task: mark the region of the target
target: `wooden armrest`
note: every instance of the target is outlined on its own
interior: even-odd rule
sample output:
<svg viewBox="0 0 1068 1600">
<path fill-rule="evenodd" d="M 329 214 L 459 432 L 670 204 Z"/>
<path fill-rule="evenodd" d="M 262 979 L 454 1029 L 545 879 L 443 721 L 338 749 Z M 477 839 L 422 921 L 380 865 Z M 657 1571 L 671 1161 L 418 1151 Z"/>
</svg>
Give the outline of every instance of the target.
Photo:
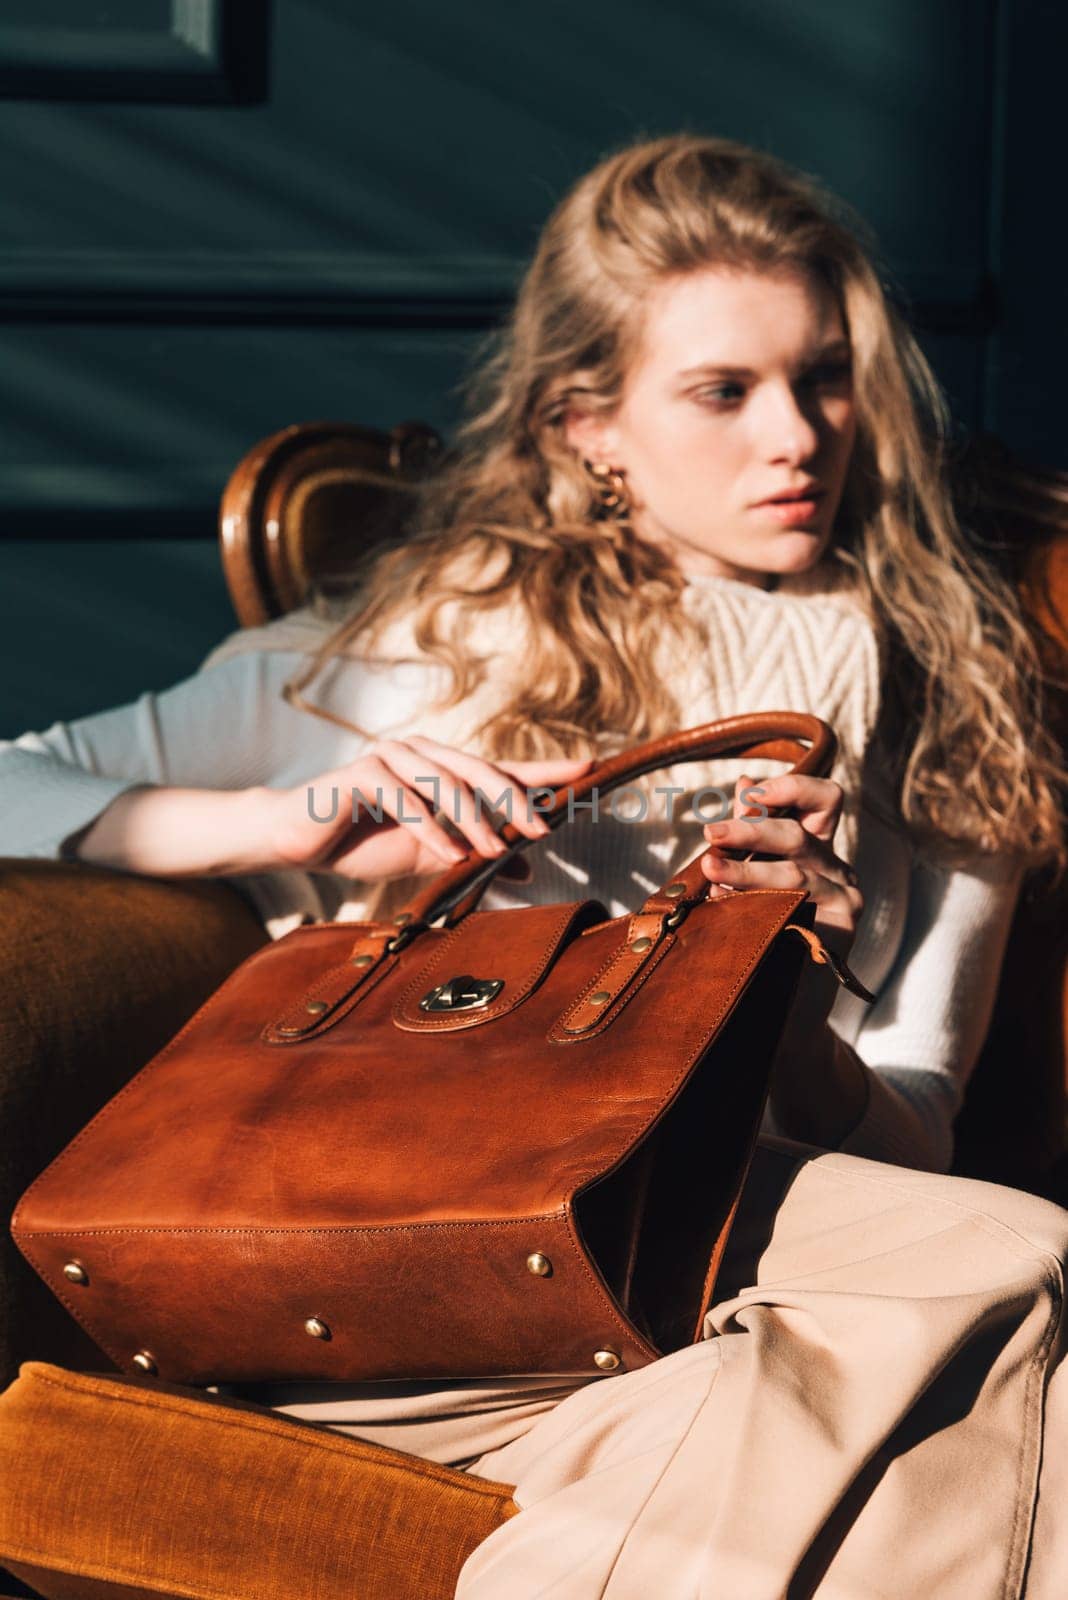
<svg viewBox="0 0 1068 1600">
<path fill-rule="evenodd" d="M 355 561 L 363 552 L 400 536 L 415 508 L 413 489 L 436 465 L 443 445 L 440 436 L 424 422 L 406 422 L 386 431 L 344 422 L 315 422 L 291 425 L 258 442 L 235 468 L 221 498 L 219 528 L 223 571 L 240 625 L 253 627 L 304 604 L 312 584 L 328 587 L 337 582 L 346 589 Z"/>
<path fill-rule="evenodd" d="M 80 1368 L 110 1366 L 25 1263 L 10 1240 L 6 1224 L 21 1194 L 70 1139 L 173 1035 L 233 969 L 268 937 L 251 908 L 232 887 L 220 881 L 152 879 L 85 864 L 46 860 L 0 859 L 0 1148 L 0 1196 L 5 1222 L 0 1245 L 0 1384 L 12 1380 L 22 1359 L 45 1359 Z"/>
</svg>

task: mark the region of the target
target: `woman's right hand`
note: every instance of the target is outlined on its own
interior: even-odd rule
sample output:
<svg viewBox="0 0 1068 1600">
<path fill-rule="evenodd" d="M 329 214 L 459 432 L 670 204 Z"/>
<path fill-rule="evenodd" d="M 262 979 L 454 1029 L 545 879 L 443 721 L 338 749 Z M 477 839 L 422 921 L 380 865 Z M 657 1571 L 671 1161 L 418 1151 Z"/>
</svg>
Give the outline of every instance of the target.
<svg viewBox="0 0 1068 1600">
<path fill-rule="evenodd" d="M 367 882 L 414 874 L 434 874 L 464 858 L 472 849 L 491 858 L 505 852 L 487 812 L 501 810 L 528 838 L 541 838 L 550 830 L 539 815 L 528 815 L 527 788 L 560 788 L 589 770 L 593 758 L 492 762 L 427 737 L 411 735 L 404 739 L 377 740 L 356 760 L 286 790 L 259 790 L 263 808 L 259 833 L 267 856 L 264 867 L 331 870 Z M 469 844 L 460 847 L 434 815 L 443 813 Z M 512 811 L 499 801 L 509 793 Z M 476 814 L 476 788 L 479 792 L 481 814 Z"/>
</svg>

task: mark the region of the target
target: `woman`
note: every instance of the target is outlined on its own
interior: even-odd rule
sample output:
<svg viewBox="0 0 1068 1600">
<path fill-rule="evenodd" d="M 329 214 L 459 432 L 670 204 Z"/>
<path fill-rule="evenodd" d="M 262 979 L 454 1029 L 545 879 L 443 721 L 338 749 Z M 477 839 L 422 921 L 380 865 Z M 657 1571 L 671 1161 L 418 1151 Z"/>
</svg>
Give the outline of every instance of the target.
<svg viewBox="0 0 1068 1600">
<path fill-rule="evenodd" d="M 1066 1555 L 1048 1513 L 1066 1476 L 1060 1285 L 1068 1215 L 1027 1195 L 947 1178 L 953 1116 L 982 1042 L 1022 871 L 1065 858 L 1057 754 L 1042 731 L 1035 655 L 1006 584 L 965 547 L 941 475 L 945 417 L 935 379 L 884 294 L 854 220 L 809 180 L 733 142 L 681 136 L 626 148 L 586 175 L 550 218 L 505 334 L 483 367 L 472 420 L 426 498 L 418 536 L 356 570 L 357 602 L 337 618 L 324 603 L 225 642 L 189 682 L 130 707 L 19 739 L 0 753 L 10 851 L 64 853 L 148 873 L 222 873 L 240 884 L 276 937 L 307 916 L 386 917 L 465 843 L 497 848 L 475 792 L 567 783 L 596 754 L 727 713 L 788 707 L 824 715 L 842 740 L 836 773 L 822 781 L 732 769 L 733 813 L 717 832 L 693 802 L 726 768 L 655 775 L 687 800 L 676 815 L 589 820 L 532 849 L 530 881 L 498 881 L 485 905 L 594 895 L 619 912 L 707 844 L 703 868 L 716 885 L 802 885 L 817 904 L 817 925 L 878 998 L 868 1009 L 811 969 L 776 1063 L 770 1120 L 703 1342 L 640 1371 L 591 1383 L 577 1378 L 245 1389 L 246 1398 L 515 1484 L 523 1510 L 469 1559 L 458 1592 L 466 1600 L 523 1596 L 1006 1595 L 1066 1593 Z M 754 800 L 793 816 L 743 819 Z M 511 816 L 534 839 L 538 823 L 518 806 Z M 350 789 L 386 813 L 347 808 Z"/>
</svg>

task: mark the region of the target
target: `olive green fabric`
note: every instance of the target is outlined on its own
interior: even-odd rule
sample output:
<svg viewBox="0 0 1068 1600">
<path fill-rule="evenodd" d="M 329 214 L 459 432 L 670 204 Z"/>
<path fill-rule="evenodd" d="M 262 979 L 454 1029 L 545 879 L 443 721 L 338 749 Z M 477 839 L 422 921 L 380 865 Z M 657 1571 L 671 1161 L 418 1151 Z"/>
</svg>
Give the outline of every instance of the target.
<svg viewBox="0 0 1068 1600">
<path fill-rule="evenodd" d="M 516 1510 L 509 1487 L 278 1415 L 263 1408 L 152 1380 L 67 1372 L 47 1364 L 30 1361 L 0 1398 L 0 1563 L 51 1600 L 116 1600 L 182 1596 L 190 1600 L 401 1600 L 449 1600 L 468 1554 Z"/>
</svg>

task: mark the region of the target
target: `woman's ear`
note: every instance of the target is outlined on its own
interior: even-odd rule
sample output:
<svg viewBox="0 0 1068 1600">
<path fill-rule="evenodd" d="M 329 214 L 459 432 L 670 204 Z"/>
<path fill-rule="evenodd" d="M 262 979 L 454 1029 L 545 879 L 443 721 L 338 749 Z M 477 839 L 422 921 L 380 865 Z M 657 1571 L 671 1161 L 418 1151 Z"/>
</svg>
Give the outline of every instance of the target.
<svg viewBox="0 0 1068 1600">
<path fill-rule="evenodd" d="M 581 457 L 591 463 L 606 462 L 615 466 L 616 430 L 608 418 L 572 409 L 566 413 L 564 421 L 564 435 L 569 446 Z"/>
</svg>

